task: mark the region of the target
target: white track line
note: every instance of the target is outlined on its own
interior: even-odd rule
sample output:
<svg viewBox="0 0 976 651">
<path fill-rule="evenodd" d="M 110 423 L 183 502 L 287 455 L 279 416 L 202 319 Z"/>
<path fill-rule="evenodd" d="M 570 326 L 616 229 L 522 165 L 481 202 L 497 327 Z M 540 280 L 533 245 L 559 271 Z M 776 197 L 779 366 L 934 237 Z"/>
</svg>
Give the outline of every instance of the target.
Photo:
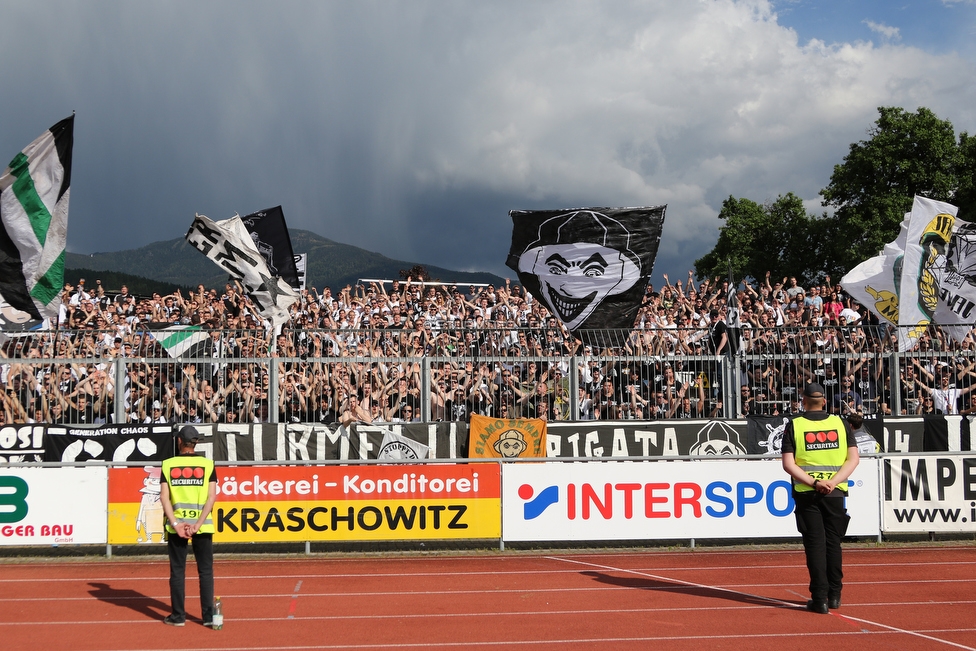
<svg viewBox="0 0 976 651">
<path fill-rule="evenodd" d="M 464 649 L 476 647 L 507 647 L 570 644 L 609 644 L 625 642 L 671 642 L 697 640 L 760 639 L 771 639 L 782 638 L 787 640 L 802 637 L 833 637 L 873 635 L 879 636 L 892 635 L 894 631 L 882 631 L 865 633 L 860 631 L 844 632 L 749 634 L 726 634 L 710 636 L 659 636 L 635 637 L 558 639 L 444 642 L 349 644 L 329 644 L 278 646 L 273 647 L 280 651 L 301 651 L 317 649 L 388 649 L 411 648 L 457 648 Z M 260 647 L 246 646 L 221 646 L 209 645 L 205 647 L 180 647 L 178 651 L 254 651 Z M 932 632 L 948 633 L 953 632 L 970 632 L 974 629 L 947 629 Z M 117 649 L 112 651 L 144 651 L 144 646 L 130 649 Z M 930 638 L 942 642 L 936 638 Z"/>
<path fill-rule="evenodd" d="M 461 572 L 393 572 L 359 573 L 254 574 L 221 576 L 221 580 L 265 580 L 276 579 L 285 580 L 322 578 L 327 579 L 354 578 L 358 579 L 381 578 L 489 576 L 511 576 L 573 574 L 575 570 L 552 570 L 531 569 L 511 571 L 496 571 L 492 570 Z M 796 564 L 782 565 L 734 565 L 695 567 L 662 567 L 646 568 L 642 567 L 630 568 L 625 571 L 688 572 L 743 570 L 799 569 Z M 14 578 L 0 578 L 0 584 L 7 583 L 30 582 L 29 583 L 91 581 L 121 581 L 133 579 L 131 575 L 113 577 L 99 576 L 83 576 L 59 578 L 28 577 Z M 845 563 L 846 568 L 869 567 L 908 567 L 951 566 L 955 568 L 967 565 L 976 565 L 976 561 L 971 562 L 903 563 L 873 563 L 867 564 Z M 140 580 L 156 580 L 169 581 L 165 575 L 144 577 Z M 4 571 L 0 565 L 0 575 Z M 217 564 L 216 569 L 222 569 Z M 548 556 L 539 558 L 552 558 Z M 972 580 L 976 581 L 976 575 Z"/>
<path fill-rule="evenodd" d="M 736 591 L 730 589 L 645 573 L 609 566 L 590 563 L 573 559 L 550 556 L 552 560 L 577 564 L 604 570 L 627 573 L 663 581 L 682 584 L 704 589 L 721 591 L 780 604 L 781 607 L 788 607 L 792 609 L 799 609 L 804 608 L 795 604 L 774 598 Z M 976 648 L 937 638 L 918 632 L 900 628 L 868 620 L 834 613 L 839 617 L 864 624 L 872 625 L 895 632 L 914 636 L 955 647 L 969 651 L 976 651 Z"/>
</svg>

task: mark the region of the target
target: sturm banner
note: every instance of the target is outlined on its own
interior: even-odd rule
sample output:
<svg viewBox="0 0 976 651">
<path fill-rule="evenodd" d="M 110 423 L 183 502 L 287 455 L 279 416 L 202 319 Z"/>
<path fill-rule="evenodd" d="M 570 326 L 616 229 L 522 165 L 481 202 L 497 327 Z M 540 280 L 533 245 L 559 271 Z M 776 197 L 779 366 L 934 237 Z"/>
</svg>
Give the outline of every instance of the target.
<svg viewBox="0 0 976 651">
<path fill-rule="evenodd" d="M 370 425 L 356 423 L 347 427 L 339 424 L 285 424 L 195 425 L 204 437 L 197 449 L 217 461 L 254 461 L 291 460 L 300 461 L 376 459 L 389 452 L 389 433 L 409 439 L 428 449 L 428 458 L 467 458 L 467 425 L 462 422 Z M 421 447 L 412 448 L 419 458 Z"/>
<path fill-rule="evenodd" d="M 513 234 L 507 265 L 515 271 L 524 287 L 571 331 L 593 345 L 603 345 L 602 333 L 592 331 L 610 329 L 632 329 L 651 275 L 662 232 L 666 206 L 638 208 L 593 208 L 535 211 L 511 211 Z"/>
</svg>

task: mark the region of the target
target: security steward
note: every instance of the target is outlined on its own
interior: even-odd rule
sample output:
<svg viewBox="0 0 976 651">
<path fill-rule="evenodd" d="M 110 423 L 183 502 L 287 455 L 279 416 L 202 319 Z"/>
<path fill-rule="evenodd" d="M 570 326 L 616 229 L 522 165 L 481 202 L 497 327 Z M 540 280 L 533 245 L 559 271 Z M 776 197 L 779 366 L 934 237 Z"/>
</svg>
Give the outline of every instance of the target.
<svg viewBox="0 0 976 651">
<path fill-rule="evenodd" d="M 841 542 L 850 521 L 845 505 L 848 487 L 847 480 L 859 463 L 857 444 L 846 422 L 839 416 L 826 413 L 823 387 L 817 383 L 809 383 L 803 390 L 804 413 L 793 418 L 784 431 L 782 449 L 782 466 L 792 479 L 797 527 L 802 537 L 810 579 L 811 598 L 806 605 L 807 610 L 823 614 L 840 607 L 843 574 Z"/>
<path fill-rule="evenodd" d="M 213 554 L 212 538 L 214 526 L 211 514 L 216 498 L 217 478 L 213 460 L 194 454 L 195 446 L 201 437 L 195 427 L 188 426 L 181 428 L 176 440 L 178 455 L 163 461 L 160 494 L 165 517 L 170 568 L 170 588 L 172 612 L 162 621 L 169 626 L 185 626 L 185 573 L 188 544 L 191 540 L 199 577 L 202 617 L 204 626 L 212 626 L 214 593 Z"/>
</svg>

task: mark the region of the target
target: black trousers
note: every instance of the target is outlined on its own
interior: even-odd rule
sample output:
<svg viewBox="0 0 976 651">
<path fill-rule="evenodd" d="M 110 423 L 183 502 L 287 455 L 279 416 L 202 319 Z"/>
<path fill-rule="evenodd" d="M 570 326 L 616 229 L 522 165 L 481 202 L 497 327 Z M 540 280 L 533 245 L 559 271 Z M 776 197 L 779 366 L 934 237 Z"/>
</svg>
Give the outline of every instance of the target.
<svg viewBox="0 0 976 651">
<path fill-rule="evenodd" d="M 809 588 L 813 601 L 826 602 L 829 596 L 840 598 L 843 578 L 841 541 L 846 532 L 850 518 L 845 509 L 845 495 L 842 491 L 836 490 L 827 496 L 816 492 L 794 492 L 795 514 L 798 530 L 802 537 L 810 580 Z"/>
<path fill-rule="evenodd" d="M 189 540 L 168 532 L 167 538 L 170 567 L 170 586 L 172 613 L 173 618 L 184 622 L 186 618 L 185 603 L 185 574 L 188 545 L 191 541 L 199 578 L 202 618 L 205 622 L 212 621 L 214 594 L 213 553 L 212 534 L 197 533 Z"/>
</svg>

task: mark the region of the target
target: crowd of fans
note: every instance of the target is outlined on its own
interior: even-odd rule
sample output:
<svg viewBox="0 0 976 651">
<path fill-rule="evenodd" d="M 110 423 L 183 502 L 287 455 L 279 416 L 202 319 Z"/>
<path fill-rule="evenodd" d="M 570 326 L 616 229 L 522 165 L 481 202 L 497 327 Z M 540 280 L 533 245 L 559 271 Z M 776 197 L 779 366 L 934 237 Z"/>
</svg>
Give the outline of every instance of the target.
<svg viewBox="0 0 976 651">
<path fill-rule="evenodd" d="M 969 413 L 976 372 L 972 334 L 959 344 L 932 327 L 911 353 L 897 355 L 896 335 L 829 280 L 805 290 L 795 278 L 741 284 L 735 292 L 740 328 L 730 314 L 728 283 L 719 278 L 695 282 L 690 272 L 687 280 L 648 288 L 633 330 L 592 333 L 575 338 L 538 302 L 517 285 L 466 287 L 407 281 L 348 286 L 334 295 L 329 288 L 303 290 L 287 324 L 276 334 L 237 285 L 137 298 L 127 291 L 107 292 L 100 282 L 65 286 L 57 328 L 6 335 L 2 345 L 3 423 L 114 423 L 118 412 L 126 422 L 409 422 L 422 420 L 462 421 L 474 413 L 498 417 L 530 417 L 551 420 L 644 420 L 789 414 L 797 411 L 803 383 L 816 380 L 826 388 L 829 408 L 839 413 L 898 414 Z M 154 334 L 167 326 L 198 326 L 208 335 L 188 359 L 171 359 Z"/>
</svg>

